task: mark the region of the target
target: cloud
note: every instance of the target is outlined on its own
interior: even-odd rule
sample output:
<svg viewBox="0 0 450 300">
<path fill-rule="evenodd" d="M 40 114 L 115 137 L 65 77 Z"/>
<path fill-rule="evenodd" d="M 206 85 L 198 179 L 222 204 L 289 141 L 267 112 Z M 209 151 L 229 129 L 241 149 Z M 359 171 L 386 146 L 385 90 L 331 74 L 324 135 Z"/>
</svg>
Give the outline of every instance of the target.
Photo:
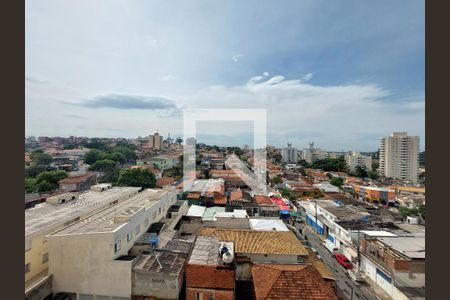
<svg viewBox="0 0 450 300">
<path fill-rule="evenodd" d="M 110 94 L 112 95 L 99 96 L 89 100 L 86 100 L 80 103 L 69 103 L 72 104 L 92 108 L 112 108 L 126 110 L 130 109 L 151 110 L 177 109 L 177 107 L 173 101 L 164 98 L 145 96 L 126 95 L 122 95 Z"/>
<path fill-rule="evenodd" d="M 25 78 L 26 81 L 32 83 L 40 84 L 47 83 L 47 81 L 43 80 L 40 79 L 32 76 L 26 75 Z"/>
<path fill-rule="evenodd" d="M 235 63 L 239 61 L 243 56 L 242 54 L 236 54 L 232 56 L 232 59 Z"/>
<path fill-rule="evenodd" d="M 161 76 L 159 79 L 163 81 L 167 81 L 174 80 L 175 78 L 175 76 L 171 74 L 166 74 L 168 75 Z"/>
<path fill-rule="evenodd" d="M 313 74 L 312 73 L 308 73 L 304 75 L 301 80 L 302 82 L 306 82 L 310 80 L 311 79 Z"/>
</svg>

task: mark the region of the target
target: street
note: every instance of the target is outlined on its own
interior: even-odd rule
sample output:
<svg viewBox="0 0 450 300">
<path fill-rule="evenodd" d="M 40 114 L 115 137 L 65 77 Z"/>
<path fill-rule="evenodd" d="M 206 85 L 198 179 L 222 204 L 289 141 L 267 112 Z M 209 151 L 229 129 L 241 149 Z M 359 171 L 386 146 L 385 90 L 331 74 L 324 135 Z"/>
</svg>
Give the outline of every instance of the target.
<svg viewBox="0 0 450 300">
<path fill-rule="evenodd" d="M 301 233 L 304 226 L 304 235 L 311 245 L 312 247 L 316 249 L 321 258 L 329 268 L 333 271 L 335 276 L 337 289 L 340 290 L 340 296 L 344 297 L 344 299 L 357 300 L 359 299 L 364 300 L 375 300 L 379 299 L 374 295 L 374 293 L 367 284 L 354 282 L 349 276 L 346 269 L 341 265 L 337 261 L 328 250 L 324 247 L 322 242 L 312 231 L 308 226 L 296 225 Z"/>
</svg>

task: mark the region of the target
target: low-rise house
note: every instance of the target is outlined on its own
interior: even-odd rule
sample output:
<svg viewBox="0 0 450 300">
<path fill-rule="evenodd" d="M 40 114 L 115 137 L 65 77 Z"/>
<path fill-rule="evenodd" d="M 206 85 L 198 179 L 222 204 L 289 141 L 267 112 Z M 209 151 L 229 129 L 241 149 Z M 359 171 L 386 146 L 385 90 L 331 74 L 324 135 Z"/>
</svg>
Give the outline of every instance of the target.
<svg viewBox="0 0 450 300">
<path fill-rule="evenodd" d="M 218 239 L 213 237 L 198 236 L 196 240 L 186 268 L 186 300 L 211 299 L 219 299 L 230 300 L 235 299 L 235 269 L 233 264 L 234 260 L 234 243 L 229 241 L 222 242 Z M 225 252 L 220 251 L 224 248 L 228 250 Z"/>
<path fill-rule="evenodd" d="M 333 185 L 329 183 L 324 183 L 326 182 L 322 183 L 314 184 L 313 186 L 317 188 L 323 192 L 332 193 L 336 193 L 340 192 L 339 188 L 338 187 Z"/>
<path fill-rule="evenodd" d="M 235 246 L 235 252 L 237 256 L 245 257 L 256 263 L 297 263 L 303 261 L 302 257 L 309 255 L 306 249 L 298 240 L 296 236 L 291 231 L 266 231 L 244 230 L 209 228 L 205 227 L 199 230 L 198 234 L 202 236 L 214 237 L 222 241 L 232 241 Z"/>
<path fill-rule="evenodd" d="M 275 217 L 279 217 L 279 209 L 277 205 L 273 204 L 269 197 L 265 195 L 254 195 L 255 202 L 257 203 L 258 207 L 258 213 L 254 215 L 256 216 Z"/>
<path fill-rule="evenodd" d="M 156 182 L 156 187 L 159 188 L 164 188 L 164 187 L 173 185 L 175 182 L 175 178 L 166 176 L 164 176 L 159 178 L 158 178 Z"/>
<path fill-rule="evenodd" d="M 88 172 L 88 173 L 81 175 L 74 176 L 70 176 L 60 181 L 59 182 L 59 190 L 66 192 L 84 191 L 90 189 L 90 187 L 97 184 L 97 174 L 93 173 Z"/>
<path fill-rule="evenodd" d="M 253 281 L 255 300 L 273 299 L 286 300 L 290 299 L 309 300 L 337 300 L 338 298 L 332 288 L 325 281 L 317 270 L 313 266 L 307 265 L 293 265 L 271 264 L 254 264 L 251 269 Z"/>
</svg>

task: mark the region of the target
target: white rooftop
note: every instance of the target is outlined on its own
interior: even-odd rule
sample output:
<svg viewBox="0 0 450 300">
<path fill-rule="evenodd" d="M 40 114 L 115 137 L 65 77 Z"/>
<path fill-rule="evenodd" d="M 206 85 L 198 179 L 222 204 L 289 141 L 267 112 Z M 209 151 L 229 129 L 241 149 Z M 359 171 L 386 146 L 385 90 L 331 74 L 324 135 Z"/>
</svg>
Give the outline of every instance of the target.
<svg viewBox="0 0 450 300">
<path fill-rule="evenodd" d="M 191 205 L 186 215 L 188 217 L 202 217 L 206 209 L 206 207 L 202 206 L 195 205 Z"/>
<path fill-rule="evenodd" d="M 260 231 L 289 231 L 289 230 L 282 220 L 278 219 L 249 219 L 250 229 Z"/>
<path fill-rule="evenodd" d="M 425 258 L 425 234 L 408 237 L 382 237 L 378 238 L 378 240 L 389 246 L 410 258 Z"/>
<path fill-rule="evenodd" d="M 233 209 L 235 210 L 232 212 L 218 212 L 215 214 L 215 218 L 248 218 L 248 215 L 246 210 Z"/>
<path fill-rule="evenodd" d="M 112 232 L 128 221 L 130 217 L 142 210 L 145 210 L 158 203 L 161 198 L 168 194 L 169 191 L 152 189 L 147 189 L 130 198 L 119 203 L 68 227 L 65 228 L 53 234 L 54 235 L 68 235 L 75 234 L 98 233 Z"/>
<path fill-rule="evenodd" d="M 59 204 L 53 204 L 45 203 L 39 204 L 32 208 L 25 210 L 25 236 L 30 236 L 40 232 L 49 233 L 58 226 L 62 225 L 67 222 L 84 215 L 92 213 L 109 205 L 113 202 L 130 196 L 137 193 L 140 188 L 134 187 L 114 187 L 114 188 L 101 192 L 88 191 L 80 194 L 78 199 Z"/>
<path fill-rule="evenodd" d="M 387 237 L 395 237 L 396 235 L 390 232 L 384 231 L 372 230 L 374 231 L 368 230 L 362 230 L 361 232 L 369 236 Z"/>
</svg>

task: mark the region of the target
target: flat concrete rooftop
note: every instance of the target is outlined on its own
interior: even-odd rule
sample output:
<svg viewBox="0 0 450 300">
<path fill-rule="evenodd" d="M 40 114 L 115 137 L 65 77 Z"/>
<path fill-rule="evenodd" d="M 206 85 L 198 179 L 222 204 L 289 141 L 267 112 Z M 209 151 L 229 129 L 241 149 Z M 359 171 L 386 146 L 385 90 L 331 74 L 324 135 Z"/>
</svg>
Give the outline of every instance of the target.
<svg viewBox="0 0 450 300">
<path fill-rule="evenodd" d="M 53 204 L 45 203 L 39 204 L 32 208 L 25 210 L 25 236 L 27 237 L 40 232 L 49 233 L 58 226 L 70 221 L 78 217 L 92 213 L 109 205 L 114 201 L 123 199 L 137 193 L 140 188 L 136 187 L 114 187 L 114 188 L 101 192 L 87 191 L 80 194 L 78 199 L 59 204 Z"/>
<path fill-rule="evenodd" d="M 119 203 L 68 227 L 53 234 L 54 236 L 78 234 L 99 233 L 112 232 L 127 222 L 127 217 L 130 217 L 142 209 L 147 209 L 159 202 L 160 198 L 165 194 L 168 194 L 168 191 L 164 190 L 147 189 Z"/>
</svg>

